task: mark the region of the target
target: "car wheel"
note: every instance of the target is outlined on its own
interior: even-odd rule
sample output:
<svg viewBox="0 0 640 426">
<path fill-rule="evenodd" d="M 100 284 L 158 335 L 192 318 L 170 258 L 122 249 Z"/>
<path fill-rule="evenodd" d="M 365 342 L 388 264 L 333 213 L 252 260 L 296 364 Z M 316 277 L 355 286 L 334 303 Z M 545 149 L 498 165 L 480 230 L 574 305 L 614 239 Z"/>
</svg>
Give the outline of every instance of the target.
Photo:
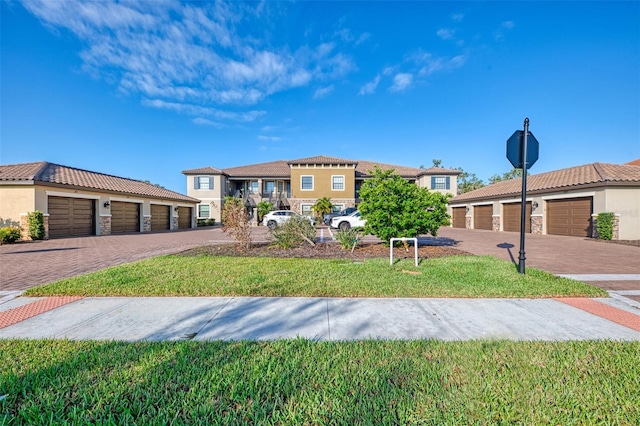
<svg viewBox="0 0 640 426">
<path fill-rule="evenodd" d="M 347 231 L 349 230 L 351 226 L 350 223 L 345 221 L 346 222 L 341 222 L 338 227 L 341 231 Z"/>
<path fill-rule="evenodd" d="M 271 230 L 275 229 L 277 226 L 277 225 L 276 221 L 272 220 L 269 220 L 267 223 L 267 227 Z"/>
</svg>

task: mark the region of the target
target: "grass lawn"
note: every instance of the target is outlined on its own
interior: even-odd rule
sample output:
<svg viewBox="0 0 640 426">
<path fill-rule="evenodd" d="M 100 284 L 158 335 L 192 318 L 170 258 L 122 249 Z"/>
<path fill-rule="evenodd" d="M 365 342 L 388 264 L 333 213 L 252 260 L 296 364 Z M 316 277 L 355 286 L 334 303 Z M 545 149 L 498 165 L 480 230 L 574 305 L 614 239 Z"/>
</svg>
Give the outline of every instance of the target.
<svg viewBox="0 0 640 426">
<path fill-rule="evenodd" d="M 198 256 L 171 255 L 143 260 L 60 281 L 28 290 L 26 296 L 65 295 L 104 296 L 278 296 L 341 297 L 509 297 L 534 298 L 571 296 L 606 297 L 607 293 L 599 288 L 577 281 L 558 277 L 529 267 L 525 275 L 519 274 L 512 263 L 488 256 L 454 256 L 422 260 L 416 269 L 412 259 L 401 259 L 390 266 L 388 259 L 371 259 L 361 263 L 345 260 L 246 257 Z"/>
<path fill-rule="evenodd" d="M 421 424 L 425 425 L 468 424 L 601 424 L 634 425 L 640 424 L 640 362 L 640 342 L 538 342 L 472 341 L 466 342 L 402 341 L 320 342 L 298 339 L 269 342 L 162 342 L 146 343 L 0 340 L 0 424 L 292 424 Z"/>
</svg>

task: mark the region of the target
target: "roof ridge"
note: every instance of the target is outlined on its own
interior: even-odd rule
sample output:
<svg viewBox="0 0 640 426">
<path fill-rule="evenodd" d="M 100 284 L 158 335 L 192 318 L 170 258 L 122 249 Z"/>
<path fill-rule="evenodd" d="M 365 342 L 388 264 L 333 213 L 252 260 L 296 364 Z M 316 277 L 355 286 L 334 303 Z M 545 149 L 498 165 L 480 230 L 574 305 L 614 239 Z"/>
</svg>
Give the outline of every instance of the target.
<svg viewBox="0 0 640 426">
<path fill-rule="evenodd" d="M 88 170 L 75 167 L 58 164 L 57 163 L 45 162 L 48 166 L 55 166 L 87 173 L 120 179 L 136 182 L 148 184 L 154 186 L 155 185 L 140 179 L 136 179 L 114 175 L 106 173 Z M 43 170 L 42 168 L 39 172 Z M 176 191 L 171 191 L 174 192 Z"/>
</svg>

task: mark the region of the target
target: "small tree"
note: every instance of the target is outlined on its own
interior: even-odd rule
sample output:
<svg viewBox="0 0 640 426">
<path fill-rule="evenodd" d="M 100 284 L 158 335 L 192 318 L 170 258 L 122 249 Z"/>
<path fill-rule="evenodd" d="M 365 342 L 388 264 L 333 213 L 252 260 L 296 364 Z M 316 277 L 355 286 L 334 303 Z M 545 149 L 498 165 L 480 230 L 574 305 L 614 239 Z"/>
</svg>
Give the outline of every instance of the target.
<svg viewBox="0 0 640 426">
<path fill-rule="evenodd" d="M 249 249 L 251 245 L 250 227 L 249 218 L 243 200 L 235 197 L 227 196 L 224 201 L 223 209 L 221 214 L 222 226 L 223 232 L 231 234 L 235 239 L 240 250 L 244 251 Z"/>
<path fill-rule="evenodd" d="M 366 220 L 365 233 L 375 235 L 387 244 L 391 238 L 412 238 L 422 234 L 429 234 L 436 236 L 440 226 L 449 225 L 449 216 L 446 211 L 449 196 L 420 187 L 404 179 L 393 170 L 384 171 L 377 167 L 374 171 L 370 171 L 372 178 L 364 182 L 360 189 L 360 199 L 359 210 Z"/>
<path fill-rule="evenodd" d="M 287 249 L 300 246 L 306 241 L 308 243 L 313 246 L 315 245 L 314 241 L 316 233 L 315 227 L 310 222 L 307 218 L 298 215 L 294 215 L 286 222 L 281 225 L 275 227 L 271 232 L 277 246 Z"/>
<path fill-rule="evenodd" d="M 33 212 L 29 212 L 27 217 L 28 219 L 29 232 L 29 236 L 34 240 L 41 240 L 45 238 L 44 215 L 41 211 L 37 210 Z"/>
<path fill-rule="evenodd" d="M 326 214 L 331 213 L 334 206 L 331 202 L 331 199 L 328 197 L 322 197 L 317 200 L 315 204 L 310 208 L 314 212 L 318 222 L 322 222 L 325 213 Z"/>
<path fill-rule="evenodd" d="M 271 202 L 267 201 L 260 201 L 257 205 L 258 223 L 262 222 L 262 218 L 268 213 L 274 210 L 273 204 Z"/>
<path fill-rule="evenodd" d="M 602 212 L 597 215 L 596 226 L 597 231 L 599 239 L 608 240 L 612 240 L 613 234 L 615 214 L 611 212 Z"/>
</svg>

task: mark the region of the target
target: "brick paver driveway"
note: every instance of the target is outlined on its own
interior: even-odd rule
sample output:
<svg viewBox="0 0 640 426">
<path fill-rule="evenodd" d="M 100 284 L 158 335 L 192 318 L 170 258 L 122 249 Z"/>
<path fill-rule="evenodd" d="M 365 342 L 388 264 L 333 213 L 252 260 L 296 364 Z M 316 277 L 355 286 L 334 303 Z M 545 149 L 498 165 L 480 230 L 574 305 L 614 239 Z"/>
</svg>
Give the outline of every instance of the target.
<svg viewBox="0 0 640 426">
<path fill-rule="evenodd" d="M 221 243 L 234 241 L 230 236 L 222 232 L 219 227 L 157 233 L 116 235 L 93 237 L 65 238 L 0 246 L 0 291 L 23 290 L 42 284 L 91 272 L 108 267 L 151 257 L 175 253 L 199 246 L 215 243 Z M 265 226 L 253 230 L 253 241 L 263 241 L 268 232 Z"/>
<path fill-rule="evenodd" d="M 0 291 L 15 290 L 24 290 L 34 286 L 65 278 L 95 271 L 104 268 L 155 256 L 175 253 L 194 247 L 215 243 L 232 242 L 232 238 L 216 227 L 172 232 L 58 239 L 0 246 Z M 544 235 L 526 235 L 526 265 L 557 274 L 640 274 L 640 248 L 599 242 L 581 238 Z M 477 255 L 490 255 L 517 262 L 519 251 L 519 233 L 499 232 L 450 228 L 441 228 L 437 239 L 425 238 L 433 243 L 450 245 Z M 607 289 L 626 290 L 640 290 L 640 281 L 600 281 L 595 284 Z M 265 226 L 251 229 L 253 241 L 264 241 L 269 233 Z M 324 230 L 323 235 L 328 238 L 328 231 Z"/>
<path fill-rule="evenodd" d="M 535 235 L 527 234 L 525 238 L 525 266 L 544 270 L 556 274 L 611 274 L 640 275 L 640 247 L 621 245 L 583 238 L 548 235 Z M 443 243 L 448 243 L 455 247 L 477 255 L 490 255 L 518 263 L 520 244 L 520 234 L 516 232 L 500 232 L 454 228 L 440 228 L 437 239 Z M 605 289 L 616 290 L 640 290 L 640 280 L 622 281 L 608 280 L 589 281 Z"/>
</svg>

